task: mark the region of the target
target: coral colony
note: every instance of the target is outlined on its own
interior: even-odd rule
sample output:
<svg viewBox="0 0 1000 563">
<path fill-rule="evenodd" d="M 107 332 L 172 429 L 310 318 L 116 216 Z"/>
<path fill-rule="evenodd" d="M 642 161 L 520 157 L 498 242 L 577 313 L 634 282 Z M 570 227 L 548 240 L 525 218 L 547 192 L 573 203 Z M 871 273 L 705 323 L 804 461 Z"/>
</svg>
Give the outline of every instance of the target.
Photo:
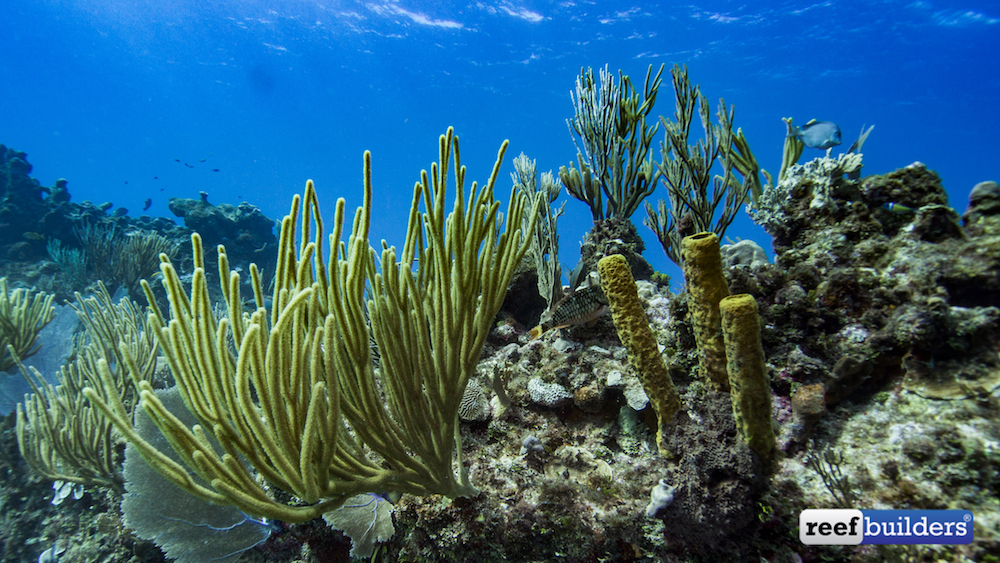
<svg viewBox="0 0 1000 563">
<path fill-rule="evenodd" d="M 46 188 L 34 180 L 24 152 L 0 148 L 0 362 L 0 386 L 16 412 L 4 433 L 2 560 L 133 561 L 169 557 L 179 561 L 345 561 L 353 556 L 375 561 L 771 561 L 994 560 L 1000 557 L 998 389 L 1000 380 L 1000 186 L 988 181 L 974 187 L 964 214 L 953 209 L 937 175 L 921 162 L 883 175 L 862 176 L 865 131 L 848 151 L 834 154 L 841 132 L 833 122 L 788 123 L 782 166 L 774 178 L 760 167 L 724 102 L 715 115 L 684 67 L 670 69 L 677 113 L 657 119 L 654 107 L 664 69 L 651 67 L 640 90 L 624 75 L 586 69 L 577 78 L 570 129 L 579 154 L 556 174 L 539 174 L 527 155 L 514 159 L 513 189 L 498 179 L 508 144 L 500 146 L 494 168 L 469 183 L 459 160 L 459 139 L 450 128 L 439 140 L 439 158 L 414 188 L 407 238 L 384 247 L 369 240 L 372 158 L 364 154 L 365 182 L 354 196 L 321 203 L 311 180 L 278 226 L 251 205 L 173 198 L 168 207 L 184 224 L 71 199 L 66 179 Z M 925 519 L 874 520 L 877 509 L 948 509 L 962 515 L 971 543 L 927 545 L 833 545 L 797 539 L 798 531 L 850 535 L 866 524 L 894 533 L 906 521 L 937 530 Z M 581 260 L 564 278 L 558 259 L 557 199 L 563 190 L 589 207 L 595 223 L 581 241 Z M 631 216 L 643 205 L 663 252 L 683 268 L 684 285 L 678 294 L 649 265 Z M 773 237 L 774 261 L 753 240 L 724 245 L 726 228 L 744 210 Z M 799 519 L 808 508 L 850 511 L 840 522 Z M 825 156 L 798 163 L 809 147 L 826 149 Z M 335 212 L 333 225 L 319 221 L 321 207 Z M 695 111 L 706 128 L 696 141 Z"/>
</svg>

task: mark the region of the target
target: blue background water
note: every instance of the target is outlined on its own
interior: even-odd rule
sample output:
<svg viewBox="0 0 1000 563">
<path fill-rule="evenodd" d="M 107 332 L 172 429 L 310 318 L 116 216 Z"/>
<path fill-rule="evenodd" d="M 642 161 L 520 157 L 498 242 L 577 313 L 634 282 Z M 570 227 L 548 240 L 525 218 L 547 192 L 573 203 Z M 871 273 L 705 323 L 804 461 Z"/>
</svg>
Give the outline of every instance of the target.
<svg viewBox="0 0 1000 563">
<path fill-rule="evenodd" d="M 346 197 L 351 209 L 360 203 L 362 152 L 374 153 L 375 236 L 401 246 L 413 183 L 437 156 L 437 136 L 452 124 L 462 139 L 462 156 L 472 179 L 485 180 L 502 139 L 510 139 L 500 193 L 506 198 L 511 159 L 522 151 L 538 161 L 539 170 L 556 170 L 576 157 L 565 121 L 572 113 L 570 94 L 581 66 L 620 68 L 640 83 L 648 65 L 683 63 L 714 105 L 719 96 L 736 106 L 736 118 L 764 169 L 778 171 L 785 128 L 780 118 L 833 120 L 844 129 L 844 150 L 866 123 L 878 125 L 865 147 L 865 174 L 886 172 L 920 160 L 940 174 L 959 213 L 973 184 L 999 176 L 1000 8 L 988 1 L 779 2 L 682 4 L 637 2 L 401 2 L 102 0 L 6 0 L 0 20 L 0 98 L 4 104 L 0 143 L 28 153 L 36 176 L 45 186 L 67 177 L 74 200 L 111 201 L 138 215 L 146 198 L 154 200 L 149 214 L 168 216 L 168 197 L 195 197 L 204 190 L 212 203 L 249 201 L 279 219 L 309 177 L 315 180 L 328 216 L 337 197 Z M 560 222 L 563 263 L 571 267 L 577 260 L 578 241 L 591 223 L 587 206 L 565 195 L 567 214 Z M 675 273 L 639 212 L 633 218 L 647 242 L 646 257 L 659 269 Z M 769 249 L 768 237 L 742 214 L 727 236 L 753 238 Z M 672 115 L 674 108 L 668 75 L 653 114 Z M 822 154 L 808 149 L 804 159 Z"/>
</svg>

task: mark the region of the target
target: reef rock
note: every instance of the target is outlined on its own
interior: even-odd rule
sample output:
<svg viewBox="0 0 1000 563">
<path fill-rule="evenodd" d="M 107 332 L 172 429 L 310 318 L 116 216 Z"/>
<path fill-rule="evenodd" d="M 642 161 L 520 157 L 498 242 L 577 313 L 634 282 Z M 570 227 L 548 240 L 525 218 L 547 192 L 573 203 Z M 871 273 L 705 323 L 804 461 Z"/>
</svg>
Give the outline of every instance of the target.
<svg viewBox="0 0 1000 563">
<path fill-rule="evenodd" d="M 598 261 L 603 257 L 615 254 L 619 254 L 625 257 L 636 280 L 647 280 L 653 275 L 653 268 L 641 255 L 645 248 L 644 242 L 638 234 L 635 226 L 629 219 L 611 219 L 595 221 L 593 227 L 585 236 L 581 246 L 581 260 L 584 265 L 582 272 L 596 271 Z"/>
<path fill-rule="evenodd" d="M 201 235 L 206 250 L 214 249 L 218 244 L 225 245 L 231 264 L 246 267 L 251 261 L 268 271 L 272 270 L 277 248 L 277 239 L 274 233 L 274 221 L 266 216 L 256 207 L 246 202 L 242 202 L 237 206 L 225 203 L 214 205 L 208 202 L 208 195 L 202 191 L 200 199 L 170 198 L 169 209 L 175 215 L 184 219 L 185 226 Z"/>
<path fill-rule="evenodd" d="M 762 305 L 765 346 L 770 363 L 779 370 L 778 388 L 786 377 L 792 384 L 824 384 L 828 405 L 844 399 L 858 388 L 873 391 L 889 379 L 902 374 L 904 388 L 929 398 L 952 399 L 987 393 L 1000 386 L 1000 358 L 996 349 L 1000 336 L 997 308 L 1000 304 L 1000 231 L 991 226 L 1000 209 L 1000 190 L 988 184 L 979 184 L 970 198 L 969 209 L 962 218 L 950 207 L 939 177 L 920 162 L 884 175 L 852 180 L 850 173 L 860 167 L 860 155 L 856 160 L 824 158 L 790 169 L 786 178 L 750 214 L 774 236 L 776 267 L 764 267 L 749 289 Z"/>
<path fill-rule="evenodd" d="M 46 190 L 33 178 L 29 177 L 32 167 L 28 162 L 26 154 L 0 145 L 0 256 L 13 260 L 29 259 L 42 254 L 45 248 L 44 237 L 39 234 L 39 220 L 47 211 L 44 199 Z"/>
</svg>

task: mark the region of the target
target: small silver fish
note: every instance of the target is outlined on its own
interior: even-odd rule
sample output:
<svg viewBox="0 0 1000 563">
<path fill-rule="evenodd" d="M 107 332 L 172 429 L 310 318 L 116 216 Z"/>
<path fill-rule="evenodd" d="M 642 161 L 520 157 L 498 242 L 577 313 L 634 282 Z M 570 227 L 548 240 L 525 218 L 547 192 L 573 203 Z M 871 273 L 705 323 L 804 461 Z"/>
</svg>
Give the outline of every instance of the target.
<svg viewBox="0 0 1000 563">
<path fill-rule="evenodd" d="M 531 339 L 536 339 L 549 330 L 558 329 L 591 322 L 608 312 L 609 308 L 607 299 L 600 285 L 595 284 L 578 289 L 561 300 L 549 311 L 543 313 L 540 324 L 530 331 Z"/>
<path fill-rule="evenodd" d="M 802 141 L 807 147 L 819 149 L 827 149 L 841 144 L 841 131 L 838 125 L 832 122 L 826 121 L 817 121 L 813 119 L 801 127 L 795 127 L 793 135 Z"/>
</svg>

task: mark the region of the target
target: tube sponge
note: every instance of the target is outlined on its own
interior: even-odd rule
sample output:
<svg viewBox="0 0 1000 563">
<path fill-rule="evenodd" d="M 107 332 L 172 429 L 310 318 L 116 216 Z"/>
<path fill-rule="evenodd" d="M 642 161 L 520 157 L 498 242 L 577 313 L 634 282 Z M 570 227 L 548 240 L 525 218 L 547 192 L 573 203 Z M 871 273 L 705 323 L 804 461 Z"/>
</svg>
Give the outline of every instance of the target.
<svg viewBox="0 0 1000 563">
<path fill-rule="evenodd" d="M 663 432 L 667 424 L 672 421 L 681 404 L 679 395 L 669 375 L 667 367 L 662 358 L 656 340 L 639 299 L 636 285 L 626 259 L 620 254 L 603 257 L 598 263 L 602 286 L 610 307 L 614 323 L 620 338 L 627 350 L 630 362 L 638 375 L 658 417 L 657 444 L 662 455 L 670 457 L 663 440 Z"/>
<path fill-rule="evenodd" d="M 765 467 L 771 467 L 774 459 L 776 441 L 772 423 L 771 394 L 767 378 L 760 333 L 760 323 L 756 301 L 750 294 L 739 294 L 722 299 L 720 304 L 722 327 L 728 361 L 727 367 L 734 415 L 741 438 L 759 455 Z"/>
<path fill-rule="evenodd" d="M 730 294 L 723 272 L 718 235 L 713 232 L 701 232 L 682 239 L 681 246 L 683 272 L 689 296 L 689 309 L 694 334 L 698 349 L 701 379 L 720 391 L 729 391 L 729 380 L 726 370 L 726 349 L 720 329 L 721 325 L 719 302 Z"/>
</svg>

